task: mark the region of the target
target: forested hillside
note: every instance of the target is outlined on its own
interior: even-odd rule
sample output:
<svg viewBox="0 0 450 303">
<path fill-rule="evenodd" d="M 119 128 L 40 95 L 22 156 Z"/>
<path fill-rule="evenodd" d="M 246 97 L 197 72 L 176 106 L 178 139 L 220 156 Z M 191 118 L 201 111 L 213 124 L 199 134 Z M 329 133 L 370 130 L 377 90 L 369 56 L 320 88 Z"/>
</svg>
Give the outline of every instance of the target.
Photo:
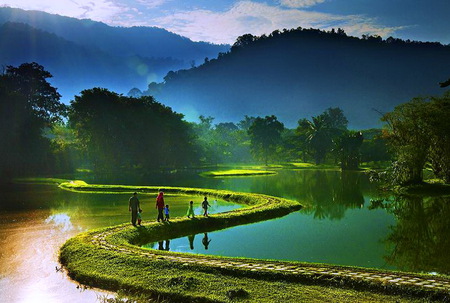
<svg viewBox="0 0 450 303">
<path fill-rule="evenodd" d="M 438 83 L 447 79 L 450 73 L 450 47 L 435 43 L 426 43 L 400 40 L 391 37 L 385 40 L 378 37 L 365 36 L 361 38 L 349 37 L 341 30 L 326 32 L 315 29 L 300 29 L 275 31 L 268 36 L 255 37 L 249 34 L 239 37 L 230 52 L 220 54 L 218 60 L 205 60 L 204 64 L 196 68 L 167 73 L 165 82 L 160 84 L 152 83 L 146 93 L 155 96 L 178 111 L 186 113 L 188 118 L 193 118 L 198 113 L 214 116 L 217 121 L 235 121 L 245 114 L 259 116 L 274 114 L 292 128 L 300 118 L 308 118 L 321 112 L 324 108 L 339 107 L 344 110 L 353 128 L 366 128 L 379 126 L 380 113 L 392 110 L 395 105 L 405 102 L 418 95 L 437 94 L 443 92 Z"/>
</svg>

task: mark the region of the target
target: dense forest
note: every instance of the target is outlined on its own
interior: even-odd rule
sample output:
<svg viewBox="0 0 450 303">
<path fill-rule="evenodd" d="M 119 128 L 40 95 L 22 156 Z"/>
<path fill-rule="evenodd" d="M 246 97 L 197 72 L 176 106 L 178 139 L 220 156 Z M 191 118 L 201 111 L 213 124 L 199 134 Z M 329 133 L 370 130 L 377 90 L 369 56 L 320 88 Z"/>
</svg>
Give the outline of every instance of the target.
<svg viewBox="0 0 450 303">
<path fill-rule="evenodd" d="M 405 102 L 419 95 L 434 95 L 440 93 L 439 82 L 448 79 L 450 47 L 437 43 L 406 41 L 390 37 L 384 40 L 377 36 L 364 36 L 360 38 L 348 36 L 342 29 L 327 31 L 299 28 L 290 30 L 274 31 L 270 35 L 257 37 L 249 34 L 239 37 L 229 52 L 219 54 L 217 59 L 205 59 L 203 64 L 195 68 L 169 72 L 162 83 L 151 83 L 144 93 L 162 100 L 176 110 L 187 114 L 191 112 L 214 116 L 219 121 L 232 121 L 243 114 L 264 116 L 274 114 L 292 128 L 297 122 L 299 113 L 305 117 L 315 116 L 328 107 L 339 107 L 344 110 L 350 122 L 351 129 L 379 127 L 380 112 L 384 113 L 390 111 L 397 105 Z"/>
<path fill-rule="evenodd" d="M 127 97 L 103 88 L 84 89 L 68 106 L 60 102 L 60 94 L 47 80 L 53 76 L 38 63 L 24 63 L 18 67 L 8 66 L 0 79 L 0 139 L 2 143 L 0 150 L 0 171 L 3 182 L 19 176 L 43 174 L 68 173 L 80 168 L 101 172 L 109 171 L 166 169 L 237 163 L 264 163 L 311 162 L 317 165 L 338 165 L 344 170 L 357 170 L 361 162 L 377 163 L 394 160 L 392 180 L 402 184 L 422 182 L 422 169 L 429 166 L 436 176 L 449 183 L 450 177 L 450 125 L 448 121 L 450 114 L 450 92 L 441 97 L 419 98 L 398 106 L 382 118 L 387 124 L 383 131 L 375 129 L 357 131 L 348 129 L 349 122 L 342 109 L 338 107 L 325 109 L 322 113 L 309 119 L 299 117 L 296 128 L 288 128 L 274 115 L 262 117 L 245 115 L 239 123 L 227 122 L 214 123 L 214 117 L 200 115 L 198 123 L 186 122 L 183 115 L 158 102 L 151 96 Z"/>
<path fill-rule="evenodd" d="M 216 57 L 218 53 L 229 49 L 229 45 L 215 45 L 208 43 L 193 41 L 160 28 L 144 27 L 112 27 L 102 23 L 89 20 L 82 20 L 36 11 L 27 11 L 14 8 L 0 7 L 0 62 L 3 66 L 10 65 L 19 65 L 24 62 L 38 62 L 51 71 L 55 78 L 51 80 L 63 96 L 64 100 L 68 101 L 85 88 L 95 86 L 107 87 L 112 90 L 122 92 L 128 92 L 130 87 L 137 86 L 145 87 L 149 82 L 161 80 L 168 71 L 191 67 L 197 62 L 201 62 L 205 56 Z"/>
</svg>

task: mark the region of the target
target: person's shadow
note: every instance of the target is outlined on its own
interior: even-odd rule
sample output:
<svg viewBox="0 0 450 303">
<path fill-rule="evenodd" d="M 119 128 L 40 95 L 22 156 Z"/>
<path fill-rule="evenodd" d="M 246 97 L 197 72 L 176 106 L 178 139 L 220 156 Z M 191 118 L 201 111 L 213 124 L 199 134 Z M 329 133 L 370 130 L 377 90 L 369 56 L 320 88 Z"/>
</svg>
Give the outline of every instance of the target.
<svg viewBox="0 0 450 303">
<path fill-rule="evenodd" d="M 204 236 L 202 240 L 202 244 L 204 245 L 206 251 L 207 250 L 208 250 L 209 243 L 211 242 L 211 239 L 208 238 L 208 234 L 206 233 L 204 233 Z"/>
</svg>

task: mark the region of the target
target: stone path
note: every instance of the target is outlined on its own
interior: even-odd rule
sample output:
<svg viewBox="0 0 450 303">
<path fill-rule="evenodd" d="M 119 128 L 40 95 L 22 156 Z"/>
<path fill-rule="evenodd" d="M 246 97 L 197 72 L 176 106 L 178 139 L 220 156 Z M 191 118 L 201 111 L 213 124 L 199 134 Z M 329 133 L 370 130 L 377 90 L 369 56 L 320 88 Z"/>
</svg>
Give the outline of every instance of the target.
<svg viewBox="0 0 450 303">
<path fill-rule="evenodd" d="M 330 280 L 339 281 L 350 280 L 356 282 L 368 282 L 385 288 L 389 287 L 393 288 L 406 286 L 418 292 L 432 290 L 445 296 L 450 296 L 450 279 L 442 277 L 425 277 L 411 273 L 406 273 L 393 272 L 389 273 L 353 268 L 326 266 L 310 266 L 303 264 L 295 264 L 281 261 L 245 260 L 207 256 L 189 255 L 191 256 L 173 254 L 166 252 L 156 251 L 144 249 L 137 251 L 125 246 L 120 246 L 109 243 L 107 237 L 112 234 L 118 232 L 127 227 L 119 227 L 114 229 L 94 235 L 92 242 L 97 245 L 103 248 L 122 252 L 128 254 L 139 254 L 150 258 L 167 260 L 187 265 L 194 264 L 209 266 L 213 268 L 230 269 L 244 269 L 252 271 L 269 272 L 280 272 L 286 275 L 292 275 L 300 277 L 320 278 Z"/>
</svg>

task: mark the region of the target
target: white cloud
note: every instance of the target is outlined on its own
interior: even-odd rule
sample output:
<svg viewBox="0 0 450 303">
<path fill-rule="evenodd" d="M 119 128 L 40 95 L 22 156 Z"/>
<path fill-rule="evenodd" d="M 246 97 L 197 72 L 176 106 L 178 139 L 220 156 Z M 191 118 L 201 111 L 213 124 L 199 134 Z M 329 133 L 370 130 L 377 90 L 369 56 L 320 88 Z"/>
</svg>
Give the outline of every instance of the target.
<svg viewBox="0 0 450 303">
<path fill-rule="evenodd" d="M 124 0 L 0 0 L 0 4 L 30 10 L 40 10 L 56 14 L 78 18 L 86 18 L 106 23 L 110 25 L 131 26 L 158 26 L 187 37 L 195 41 L 206 41 L 214 43 L 225 43 L 232 44 L 238 36 L 248 33 L 255 35 L 268 34 L 277 29 L 302 27 L 309 28 L 331 29 L 339 27 L 345 29 L 348 34 L 358 36 L 365 34 L 377 34 L 384 37 L 392 34 L 401 27 L 387 27 L 379 25 L 376 19 L 367 18 L 361 15 L 336 15 L 303 10 L 298 8 L 309 6 L 320 3 L 327 0 L 279 0 L 280 5 L 276 6 L 245 0 L 236 2 L 225 11 L 215 11 L 204 9 L 197 9 L 181 11 L 159 11 L 157 7 L 174 0 L 128 0 L 126 5 Z M 148 15 L 149 11 L 154 16 L 160 15 L 161 17 L 152 18 Z"/>
<path fill-rule="evenodd" d="M 296 28 L 300 26 L 304 28 L 318 28 L 322 29 L 341 28 L 345 29 L 348 34 L 358 36 L 365 34 L 377 34 L 381 36 L 389 35 L 399 28 L 388 27 L 384 27 L 377 24 L 376 20 L 357 15 L 350 16 L 329 14 L 295 9 L 288 9 L 250 1 L 242 1 L 237 3 L 228 10 L 223 12 L 215 12 L 207 10 L 198 10 L 178 12 L 159 18 L 153 20 L 154 24 L 189 38 L 195 41 L 207 41 L 215 43 L 227 43 L 232 44 L 238 36 L 248 33 L 255 35 L 268 34 L 277 29 L 289 28 Z"/>
<path fill-rule="evenodd" d="M 29 10 L 38 10 L 47 12 L 76 18 L 82 18 L 105 22 L 112 21 L 121 14 L 129 10 L 127 7 L 110 0 L 60 0 L 56 1 L 52 0 L 43 0 L 39 1 L 33 0 L 7 0 L 5 1 L 1 1 L 0 4 L 7 6 Z"/>
<path fill-rule="evenodd" d="M 285 7 L 293 8 L 297 8 L 308 7 L 325 2 L 327 0 L 280 0 L 280 4 Z"/>
<path fill-rule="evenodd" d="M 137 0 L 138 3 L 146 7 L 147 8 L 155 8 L 161 6 L 163 4 L 164 4 L 170 0 Z"/>
</svg>

